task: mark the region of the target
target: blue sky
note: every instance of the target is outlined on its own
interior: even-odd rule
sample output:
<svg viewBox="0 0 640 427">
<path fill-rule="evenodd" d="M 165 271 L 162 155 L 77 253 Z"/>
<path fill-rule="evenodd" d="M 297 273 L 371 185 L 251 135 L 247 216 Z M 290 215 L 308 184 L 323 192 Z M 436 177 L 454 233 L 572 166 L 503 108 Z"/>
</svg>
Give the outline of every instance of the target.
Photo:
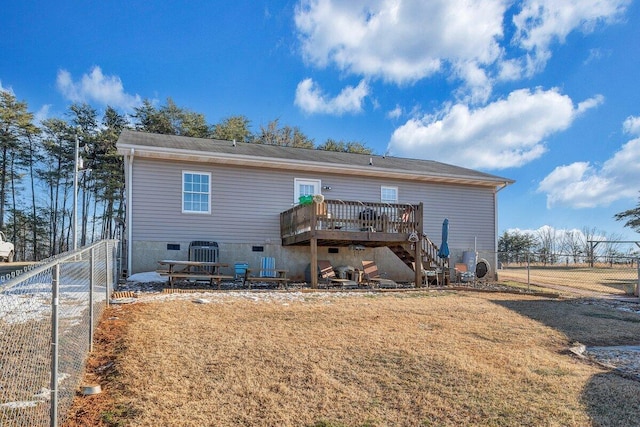
<svg viewBox="0 0 640 427">
<path fill-rule="evenodd" d="M 490 0 L 266 1 L 112 1 L 97 2 L 47 1 L 7 2 L 0 13 L 0 87 L 27 102 L 38 118 L 61 117 L 72 102 L 87 102 L 102 112 L 106 104 L 129 113 L 146 98 L 163 105 L 169 96 L 180 106 L 204 114 L 211 124 L 235 114 L 249 117 L 253 132 L 277 117 L 282 125 L 297 126 L 319 145 L 329 138 L 363 142 L 377 153 L 436 160 L 476 169 L 517 180 L 499 193 L 499 229 L 535 230 L 548 225 L 558 230 L 592 228 L 624 239 L 637 240 L 640 236 L 613 219 L 613 214 L 636 206 L 640 193 L 640 7 L 638 0 L 534 0 L 522 1 Z"/>
</svg>

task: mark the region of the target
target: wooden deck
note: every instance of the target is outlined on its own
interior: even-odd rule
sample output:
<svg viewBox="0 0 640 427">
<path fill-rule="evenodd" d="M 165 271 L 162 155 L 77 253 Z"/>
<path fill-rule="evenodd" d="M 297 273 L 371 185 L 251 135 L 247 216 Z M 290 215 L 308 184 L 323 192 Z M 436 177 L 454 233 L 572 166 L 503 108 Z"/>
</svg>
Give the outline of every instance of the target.
<svg viewBox="0 0 640 427">
<path fill-rule="evenodd" d="M 361 245 L 367 247 L 379 247 L 408 241 L 411 233 L 422 234 L 422 204 L 413 205 L 407 204 L 367 203 L 354 201 L 326 200 L 321 204 L 298 205 L 281 214 L 281 234 L 283 246 L 294 245 L 308 245 L 311 239 L 316 238 L 319 246 L 338 246 Z"/>
<path fill-rule="evenodd" d="M 317 265 L 317 246 L 343 247 L 360 246 L 369 248 L 380 247 L 388 247 L 410 268 L 415 271 L 415 259 L 421 259 L 424 270 L 428 270 L 434 266 L 443 270 L 448 267 L 446 260 L 442 260 L 437 257 L 438 248 L 423 232 L 423 204 L 397 204 L 334 200 L 325 200 L 324 202 L 305 205 L 298 205 L 280 214 L 281 236 L 283 246 L 310 246 L 312 271 L 316 271 L 313 267 Z M 415 283 L 423 284 L 422 271 L 416 271 Z M 312 278 L 312 286 L 317 285 L 316 278 Z"/>
</svg>

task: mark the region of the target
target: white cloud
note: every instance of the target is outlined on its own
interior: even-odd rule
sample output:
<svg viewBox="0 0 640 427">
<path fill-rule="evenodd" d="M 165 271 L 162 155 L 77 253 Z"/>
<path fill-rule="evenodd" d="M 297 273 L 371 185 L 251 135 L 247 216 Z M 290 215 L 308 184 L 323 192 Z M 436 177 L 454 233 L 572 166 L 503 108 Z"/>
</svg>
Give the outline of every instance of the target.
<svg viewBox="0 0 640 427">
<path fill-rule="evenodd" d="M 576 108 L 568 95 L 562 95 L 557 89 L 532 91 L 524 89 L 512 92 L 507 98 L 499 100 L 484 107 L 473 109 L 465 104 L 455 104 L 437 116 L 431 115 L 411 119 L 394 131 L 389 144 L 389 149 L 396 155 L 418 158 L 427 158 L 471 168 L 498 169 L 521 166 L 538 158 L 547 151 L 543 140 L 554 133 L 567 129 L 581 113 L 601 102 L 601 97 L 597 96 L 581 103 Z"/>
<path fill-rule="evenodd" d="M 605 50 L 598 48 L 594 48 L 589 50 L 589 54 L 587 58 L 584 60 L 583 64 L 586 65 L 603 60 L 604 59 L 611 56 L 611 51 L 609 50 Z"/>
<path fill-rule="evenodd" d="M 56 84 L 58 89 L 64 97 L 73 102 L 97 102 L 101 104 L 125 110 L 131 110 L 142 103 L 140 96 L 127 94 L 124 89 L 121 79 L 117 76 L 105 76 L 100 67 L 94 66 L 89 74 L 85 74 L 81 77 L 80 81 L 74 82 L 70 73 L 64 69 L 58 72 Z"/>
<path fill-rule="evenodd" d="M 509 60 L 504 60 L 499 64 L 498 79 L 502 81 L 514 81 L 520 79 L 522 72 L 522 68 L 519 60 L 514 59 Z"/>
<path fill-rule="evenodd" d="M 513 2 L 508 0 L 432 0 L 428 1 L 370 0 L 342 2 L 334 0 L 301 0 L 295 10 L 295 22 L 301 44 L 302 55 L 309 64 L 321 68 L 333 66 L 342 71 L 370 78 L 378 78 L 400 85 L 410 84 L 439 73 L 462 84 L 454 93 L 466 102 L 485 103 L 490 97 L 495 81 L 512 81 L 531 76 L 544 68 L 552 53 L 551 49 L 554 43 L 563 43 L 569 34 L 576 31 L 591 32 L 599 25 L 611 24 L 621 18 L 631 0 L 525 0 L 521 3 L 512 18 L 515 31 L 513 38 L 505 38 L 503 22 L 510 18 Z"/>
<path fill-rule="evenodd" d="M 34 118 L 36 122 L 36 123 L 40 123 L 47 119 L 49 117 L 50 107 L 51 109 L 51 104 L 45 104 L 34 114 Z"/>
<path fill-rule="evenodd" d="M 581 114 L 585 112 L 590 109 L 591 109 L 600 105 L 604 102 L 604 98 L 602 95 L 598 94 L 593 97 L 579 103 L 578 102 L 577 114 Z"/>
<path fill-rule="evenodd" d="M 640 117 L 629 116 L 624 122 L 623 125 L 623 130 L 625 133 L 640 136 Z"/>
<path fill-rule="evenodd" d="M 599 168 L 589 162 L 578 162 L 557 167 L 546 177 L 540 183 L 536 191 L 547 194 L 547 207 L 560 206 L 567 206 L 575 208 L 587 208 L 599 206 L 606 206 L 617 200 L 624 199 L 634 199 L 637 195 L 638 187 L 630 184 L 640 182 L 640 138 L 628 142 Z"/>
<path fill-rule="evenodd" d="M 399 105 L 395 105 L 397 106 L 392 110 L 388 112 L 387 113 L 387 118 L 392 119 L 397 119 L 401 116 L 403 111 L 401 107 Z"/>
<path fill-rule="evenodd" d="M 453 71 L 469 85 L 486 83 L 479 69 L 496 61 L 502 53 L 497 40 L 503 36 L 502 21 L 507 5 L 506 0 L 480 0 L 472 2 L 464 0 L 401 1 L 393 0 L 374 0 L 362 2 L 340 2 L 329 0 L 302 0 L 295 13 L 295 20 L 302 46 L 303 57 L 310 63 L 321 68 L 332 64 L 341 70 L 368 77 L 377 77 L 399 84 L 411 83 L 444 70 L 442 65 L 451 64 Z"/>
<path fill-rule="evenodd" d="M 612 184 L 605 176 L 599 176 L 597 172 L 589 162 L 576 162 L 572 164 L 556 167 L 553 172 L 542 180 L 538 187 L 538 192 L 543 192 L 547 194 L 547 207 L 550 208 L 556 205 L 566 205 L 578 208 L 584 208 L 597 206 L 599 204 L 609 204 L 612 200 L 611 195 L 608 191 Z"/>
<path fill-rule="evenodd" d="M 336 97 L 330 98 L 325 95 L 322 90 L 311 78 L 307 78 L 299 83 L 296 90 L 296 95 L 294 103 L 304 111 L 308 113 L 320 113 L 336 115 L 341 115 L 347 113 L 357 113 L 362 111 L 362 106 L 364 98 L 369 95 L 369 87 L 363 79 L 356 87 L 350 86 L 345 87 Z"/>
<path fill-rule="evenodd" d="M 550 47 L 554 42 L 563 43 L 570 33 L 576 30 L 588 33 L 594 30 L 597 25 L 615 22 L 625 11 L 632 0 L 527 0 L 523 4 L 520 12 L 513 17 L 513 22 L 516 28 L 516 33 L 513 40 L 515 44 L 529 52 L 526 68 L 526 74 L 530 75 L 544 67 L 551 55 Z"/>
<path fill-rule="evenodd" d="M 491 95 L 493 83 L 489 77 L 483 69 L 479 67 L 477 63 L 473 62 L 467 62 L 456 65 L 457 73 L 467 84 L 458 90 L 458 94 L 463 98 L 467 98 L 468 102 L 481 104 L 486 102 Z"/>
</svg>

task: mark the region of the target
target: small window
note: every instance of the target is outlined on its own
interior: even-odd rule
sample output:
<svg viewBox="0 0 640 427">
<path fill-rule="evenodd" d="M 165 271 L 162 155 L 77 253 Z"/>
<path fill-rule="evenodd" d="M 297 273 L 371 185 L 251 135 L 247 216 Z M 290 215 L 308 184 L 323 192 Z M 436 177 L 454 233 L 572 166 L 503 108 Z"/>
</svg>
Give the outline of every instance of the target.
<svg viewBox="0 0 640 427">
<path fill-rule="evenodd" d="M 211 177 L 210 173 L 183 172 L 182 205 L 182 213 L 210 213 L 211 202 L 211 184 L 210 186 Z"/>
<path fill-rule="evenodd" d="M 381 202 L 386 203 L 398 203 L 398 188 L 396 187 L 382 186 L 381 189 Z"/>
<path fill-rule="evenodd" d="M 294 204 L 297 204 L 301 196 L 320 194 L 321 181 L 317 179 L 308 179 L 294 178 Z"/>
</svg>

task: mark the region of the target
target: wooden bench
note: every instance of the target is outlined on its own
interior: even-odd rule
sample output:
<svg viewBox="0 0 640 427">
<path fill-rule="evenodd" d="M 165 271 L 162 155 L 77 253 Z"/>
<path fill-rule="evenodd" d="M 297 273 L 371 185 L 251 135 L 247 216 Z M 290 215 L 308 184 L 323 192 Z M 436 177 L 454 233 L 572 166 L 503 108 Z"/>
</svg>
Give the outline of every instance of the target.
<svg viewBox="0 0 640 427">
<path fill-rule="evenodd" d="M 247 284 L 248 288 L 251 289 L 251 284 L 255 282 L 276 283 L 278 286 L 283 285 L 285 289 L 287 289 L 287 285 L 290 279 L 287 276 L 288 270 L 276 269 L 260 269 L 259 271 L 261 275 L 259 276 L 251 276 L 251 269 L 247 268 L 244 275 L 243 284 Z M 265 272 L 273 273 L 273 275 L 264 275 Z"/>
<path fill-rule="evenodd" d="M 199 281 L 209 281 L 211 286 L 217 285 L 217 288 L 220 289 L 221 282 L 224 280 L 232 280 L 235 278 L 233 276 L 214 274 L 195 273 L 189 272 L 174 272 L 158 271 L 161 276 L 167 276 L 169 279 L 169 283 L 172 288 L 173 286 L 174 279 L 183 279 Z"/>
</svg>

